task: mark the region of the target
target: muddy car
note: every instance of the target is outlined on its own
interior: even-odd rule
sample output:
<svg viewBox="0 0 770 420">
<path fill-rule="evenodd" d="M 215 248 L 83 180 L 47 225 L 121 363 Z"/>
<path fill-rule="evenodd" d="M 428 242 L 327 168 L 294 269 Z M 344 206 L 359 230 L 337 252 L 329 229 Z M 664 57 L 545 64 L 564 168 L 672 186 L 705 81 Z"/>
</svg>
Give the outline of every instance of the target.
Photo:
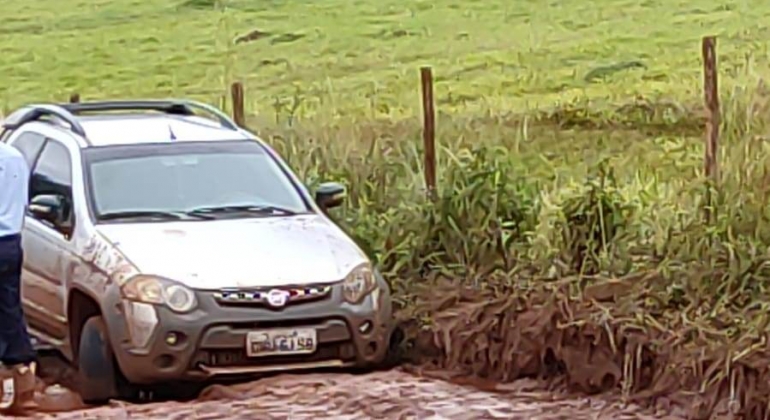
<svg viewBox="0 0 770 420">
<path fill-rule="evenodd" d="M 78 367 L 82 397 L 89 403 L 128 397 L 153 385 L 260 374 L 264 372 L 318 368 L 375 367 L 387 357 L 393 326 L 389 287 L 361 249 L 327 215 L 327 210 L 343 203 L 345 188 L 337 183 L 322 183 L 312 195 L 284 161 L 266 143 L 240 128 L 219 110 L 193 101 L 120 101 L 54 105 L 33 105 L 18 110 L 5 119 L 0 139 L 22 151 L 31 169 L 30 201 L 23 234 L 25 257 L 22 279 L 23 301 L 31 333 L 59 351 Z"/>
</svg>

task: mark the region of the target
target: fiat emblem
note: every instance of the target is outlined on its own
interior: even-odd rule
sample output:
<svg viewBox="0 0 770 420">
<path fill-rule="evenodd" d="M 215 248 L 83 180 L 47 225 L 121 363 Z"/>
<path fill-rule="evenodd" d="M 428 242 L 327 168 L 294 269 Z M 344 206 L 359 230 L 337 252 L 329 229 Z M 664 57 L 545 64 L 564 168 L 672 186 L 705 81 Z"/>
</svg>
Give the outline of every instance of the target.
<svg viewBox="0 0 770 420">
<path fill-rule="evenodd" d="M 270 305 L 274 307 L 280 307 L 284 306 L 287 302 L 290 294 L 286 291 L 277 289 L 272 289 L 267 294 L 267 300 Z"/>
</svg>

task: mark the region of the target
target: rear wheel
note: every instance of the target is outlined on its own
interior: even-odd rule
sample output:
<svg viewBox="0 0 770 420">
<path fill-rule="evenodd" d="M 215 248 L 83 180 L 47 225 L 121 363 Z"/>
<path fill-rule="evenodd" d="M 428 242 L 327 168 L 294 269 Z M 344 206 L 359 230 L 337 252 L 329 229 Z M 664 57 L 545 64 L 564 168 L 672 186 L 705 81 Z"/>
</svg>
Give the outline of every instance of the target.
<svg viewBox="0 0 770 420">
<path fill-rule="evenodd" d="M 86 321 L 81 331 L 77 361 L 78 365 L 78 387 L 83 401 L 89 404 L 101 404 L 113 399 L 131 399 L 136 397 L 138 393 L 123 376 L 117 364 L 113 350 L 110 344 L 106 326 L 101 316 L 96 315 Z"/>
</svg>

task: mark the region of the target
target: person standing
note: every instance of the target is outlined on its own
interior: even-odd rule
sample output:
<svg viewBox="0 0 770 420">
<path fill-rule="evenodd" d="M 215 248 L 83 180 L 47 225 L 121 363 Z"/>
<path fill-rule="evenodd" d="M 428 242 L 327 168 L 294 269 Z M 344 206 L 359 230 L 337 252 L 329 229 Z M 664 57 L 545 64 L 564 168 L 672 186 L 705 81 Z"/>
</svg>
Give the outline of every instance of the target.
<svg viewBox="0 0 770 420">
<path fill-rule="evenodd" d="M 30 170 L 24 157 L 18 150 L 7 144 L 0 141 L 0 366 L 9 377 L 2 381 L 0 388 L 3 397 L 0 403 L 0 408 L 14 409 L 26 402 L 34 392 L 36 363 L 36 355 L 29 336 L 21 302 L 21 276 L 23 256 L 21 234 L 28 201 Z"/>
</svg>

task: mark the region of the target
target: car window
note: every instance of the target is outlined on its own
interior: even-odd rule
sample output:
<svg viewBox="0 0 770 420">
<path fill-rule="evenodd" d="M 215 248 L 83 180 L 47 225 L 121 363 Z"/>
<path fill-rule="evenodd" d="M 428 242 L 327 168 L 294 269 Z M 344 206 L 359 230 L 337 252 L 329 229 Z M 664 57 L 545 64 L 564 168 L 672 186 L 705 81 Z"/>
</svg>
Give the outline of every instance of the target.
<svg viewBox="0 0 770 420">
<path fill-rule="evenodd" d="M 37 133 L 29 132 L 24 132 L 17 137 L 12 141 L 11 146 L 17 149 L 24 156 L 28 166 L 31 168 L 41 149 L 45 141 L 45 137 Z"/>
<path fill-rule="evenodd" d="M 73 220 L 72 204 L 73 200 L 72 187 L 72 163 L 68 149 L 61 143 L 55 140 L 49 140 L 45 145 L 32 172 L 30 182 L 30 201 L 40 195 L 57 195 L 63 198 L 64 204 L 60 218 L 61 225 L 65 228 L 71 228 Z"/>
<path fill-rule="evenodd" d="M 184 212 L 203 207 L 239 205 L 277 206 L 296 212 L 308 212 L 307 206 L 293 184 L 271 156 L 254 143 L 236 150 L 221 146 L 211 149 L 195 145 L 133 146 L 122 150 L 132 150 L 130 155 L 120 153 L 88 163 L 91 202 L 97 217 L 101 214 L 128 211 L 163 211 Z"/>
</svg>

